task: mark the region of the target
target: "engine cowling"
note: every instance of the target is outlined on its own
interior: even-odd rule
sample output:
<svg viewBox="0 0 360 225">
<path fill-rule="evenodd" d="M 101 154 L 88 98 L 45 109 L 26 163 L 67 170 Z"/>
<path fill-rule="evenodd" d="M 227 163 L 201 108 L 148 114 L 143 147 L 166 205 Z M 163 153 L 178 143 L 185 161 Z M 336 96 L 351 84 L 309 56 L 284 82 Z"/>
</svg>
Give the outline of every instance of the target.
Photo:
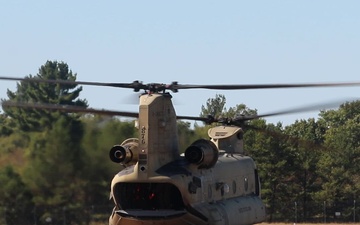
<svg viewBox="0 0 360 225">
<path fill-rule="evenodd" d="M 195 164 L 199 166 L 198 168 L 201 169 L 203 168 L 208 169 L 214 166 L 218 159 L 219 152 L 215 144 L 212 142 L 208 140 L 203 139 L 199 139 L 192 144 L 186 149 L 185 153 L 185 157 L 190 163 Z"/>
<path fill-rule="evenodd" d="M 126 140 L 120 145 L 115 145 L 110 149 L 109 156 L 112 161 L 116 163 L 127 164 L 132 163 L 136 163 L 138 159 L 138 139 L 136 138 L 131 138 Z"/>
</svg>

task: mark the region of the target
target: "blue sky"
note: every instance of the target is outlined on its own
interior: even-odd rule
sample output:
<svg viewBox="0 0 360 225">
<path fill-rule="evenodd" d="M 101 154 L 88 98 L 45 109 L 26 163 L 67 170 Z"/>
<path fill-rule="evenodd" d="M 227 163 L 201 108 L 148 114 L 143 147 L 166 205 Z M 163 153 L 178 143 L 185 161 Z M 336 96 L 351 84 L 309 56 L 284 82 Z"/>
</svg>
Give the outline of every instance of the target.
<svg viewBox="0 0 360 225">
<path fill-rule="evenodd" d="M 334 1 L 330 0 L 308 1 L 169 1 L 52 1 L 44 0 L 32 1 L 18 0 L 10 1 L 0 0 L 0 76 L 24 77 L 29 74 L 36 75 L 39 67 L 49 60 L 65 61 L 81 81 L 128 82 L 138 80 L 148 83 L 154 82 L 167 83 L 177 81 L 181 84 L 249 84 L 360 81 L 360 1 Z M 347 88 L 314 88 L 283 90 L 220 91 L 202 90 L 184 90 L 173 94 L 176 103 L 175 108 L 179 115 L 198 116 L 207 99 L 223 93 L 227 100 L 227 108 L 242 103 L 262 113 L 336 100 L 359 98 L 359 87 Z M 136 111 L 139 106 L 128 104 L 127 98 L 134 93 L 129 90 L 85 86 L 81 96 L 87 99 L 91 107 L 117 110 Z M 318 111 L 268 118 L 267 122 L 290 124 L 296 120 L 317 117 Z M 0 98 L 6 98 L 6 89 L 16 90 L 16 82 L 0 81 Z"/>
</svg>

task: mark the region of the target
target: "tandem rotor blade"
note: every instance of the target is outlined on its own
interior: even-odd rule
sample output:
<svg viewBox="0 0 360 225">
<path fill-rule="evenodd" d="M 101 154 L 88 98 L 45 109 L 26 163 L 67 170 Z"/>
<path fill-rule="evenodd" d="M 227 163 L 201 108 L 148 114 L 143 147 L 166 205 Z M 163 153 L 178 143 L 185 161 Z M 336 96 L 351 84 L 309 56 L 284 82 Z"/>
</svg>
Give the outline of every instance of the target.
<svg viewBox="0 0 360 225">
<path fill-rule="evenodd" d="M 318 87 L 334 87 L 355 86 L 360 86 L 360 82 L 356 81 L 358 82 L 345 82 L 323 83 L 309 83 L 287 84 L 245 84 L 223 85 L 181 85 L 173 86 L 174 89 L 204 89 L 225 90 L 236 90 L 257 89 L 270 89 L 291 88 L 297 88 Z"/>
<path fill-rule="evenodd" d="M 256 115 L 244 116 L 239 116 L 235 118 L 215 118 L 210 115 L 207 117 L 181 116 L 176 116 L 176 119 L 183 120 L 188 120 L 201 121 L 207 124 L 216 123 L 220 123 L 230 125 L 234 125 L 241 126 L 243 122 L 261 118 L 283 115 L 292 114 L 302 112 L 307 112 L 338 107 L 345 102 L 349 102 L 349 99 L 343 100 L 329 102 L 324 104 L 314 104 L 306 106 L 293 108 L 279 111 L 261 114 Z M 118 111 L 98 109 L 67 105 L 57 105 L 34 103 L 25 103 L 8 101 L 4 101 L 1 103 L 3 108 L 10 107 L 14 107 L 26 109 L 55 110 L 67 112 L 80 113 L 87 113 L 103 115 L 116 116 L 120 116 L 138 118 L 139 113 L 132 112 Z"/>
<path fill-rule="evenodd" d="M 119 111 L 105 110 L 89 108 L 67 105 L 57 105 L 43 104 L 39 104 L 23 103 L 7 101 L 3 101 L 2 103 L 2 107 L 4 108 L 9 107 L 14 107 L 26 109 L 32 109 L 47 110 L 60 111 L 72 113 L 87 113 L 103 115 L 114 116 L 120 116 L 137 118 L 139 114 L 138 113 L 130 112 Z"/>
<path fill-rule="evenodd" d="M 4 101 L 1 103 L 3 108 L 12 107 L 20 108 L 25 109 L 34 109 L 45 110 L 60 111 L 72 113 L 86 113 L 103 115 L 114 116 L 120 116 L 138 118 L 139 114 L 140 113 L 130 112 L 118 111 L 106 110 L 90 108 L 81 107 L 77 106 L 65 105 L 56 105 L 35 103 L 24 103 L 8 101 Z M 177 116 L 176 118 L 180 120 L 193 120 L 202 121 L 206 122 L 210 120 L 210 118 L 197 117 L 187 116 Z"/>
<path fill-rule="evenodd" d="M 121 116 L 128 117 L 137 118 L 139 117 L 139 113 L 119 111 L 106 110 L 90 108 L 81 107 L 77 106 L 65 105 L 60 105 L 42 104 L 38 103 L 34 104 L 30 103 L 24 103 L 8 101 L 4 101 L 1 103 L 3 108 L 9 107 L 13 107 L 25 109 L 33 109 L 44 110 L 61 111 L 71 113 L 86 113 L 102 115 L 115 116 Z M 190 120 L 201 121 L 205 122 L 209 124 L 213 122 L 213 118 L 211 117 L 207 118 L 203 117 L 181 116 L 177 116 L 176 119 L 181 120 Z"/>
<path fill-rule="evenodd" d="M 289 109 L 281 110 L 273 112 L 255 115 L 251 115 L 247 116 L 245 115 L 241 115 L 235 118 L 226 118 L 222 117 L 216 118 L 210 115 L 207 117 L 181 117 L 181 119 L 194 120 L 198 121 L 202 121 L 208 124 L 215 123 L 220 123 L 226 125 L 228 125 L 243 126 L 245 121 L 248 121 L 256 119 L 274 116 L 293 114 L 303 112 L 308 112 L 317 110 L 321 110 L 333 108 L 338 107 L 345 102 L 349 102 L 349 99 L 345 99 L 347 100 L 342 100 L 334 101 L 323 104 L 314 104 L 306 106 L 293 108 Z"/>
<path fill-rule="evenodd" d="M 308 112 L 318 110 L 328 109 L 338 107 L 345 102 L 347 102 L 350 100 L 348 99 L 344 100 L 332 101 L 331 102 L 319 104 L 314 104 L 306 106 L 293 108 L 279 111 L 261 114 L 257 115 L 249 116 L 245 116 L 241 118 L 240 119 L 244 121 L 250 120 L 267 117 L 283 115 L 298 113 L 303 112 Z"/>
<path fill-rule="evenodd" d="M 325 87 L 343 87 L 360 86 L 360 81 L 348 82 L 319 83 L 309 83 L 267 84 L 232 84 L 204 85 L 182 84 L 178 84 L 178 82 L 172 82 L 171 84 L 155 83 L 144 84 L 136 80 L 131 83 L 118 83 L 110 82 L 112 83 L 100 82 L 77 81 L 63 80 L 52 80 L 44 79 L 33 77 L 24 77 L 26 78 L 12 77 L 0 76 L 0 80 L 22 81 L 27 82 L 38 82 L 74 85 L 83 85 L 102 86 L 134 89 L 134 91 L 144 90 L 148 90 L 152 92 L 158 92 L 162 91 L 169 90 L 176 92 L 181 89 L 202 89 L 225 90 L 239 90 L 262 89 L 272 89 L 295 88 Z"/>
<path fill-rule="evenodd" d="M 34 109 L 47 110 L 60 111 L 72 113 L 87 113 L 103 115 L 114 116 L 120 116 L 138 118 L 139 114 L 140 113 L 130 112 L 118 111 L 106 110 L 90 108 L 81 107 L 68 105 L 60 105 L 42 104 L 38 104 L 24 103 L 8 101 L 4 101 L 1 103 L 3 108 L 9 107 L 13 107 L 25 109 Z M 176 118 L 180 120 L 192 120 L 203 121 L 205 122 L 211 119 L 207 118 L 199 117 L 185 116 L 177 116 Z"/>
<path fill-rule="evenodd" d="M 80 85 L 101 86 L 113 87 L 124 88 L 130 88 L 135 90 L 140 89 L 138 90 L 143 89 L 147 86 L 145 86 L 141 83 L 137 81 L 135 81 L 131 83 L 116 83 L 96 82 L 80 81 L 60 80 L 55 80 L 35 78 L 29 78 L 25 77 L 25 78 L 14 77 L 10 77 L 0 76 L 0 80 L 20 81 L 29 82 L 49 83 L 56 84 Z"/>
</svg>

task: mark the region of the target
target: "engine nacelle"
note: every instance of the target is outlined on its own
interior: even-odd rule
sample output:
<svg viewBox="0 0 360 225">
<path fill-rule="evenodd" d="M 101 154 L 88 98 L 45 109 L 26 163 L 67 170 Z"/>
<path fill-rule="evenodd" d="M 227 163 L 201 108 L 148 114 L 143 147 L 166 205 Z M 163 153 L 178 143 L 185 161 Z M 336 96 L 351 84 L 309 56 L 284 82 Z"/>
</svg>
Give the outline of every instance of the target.
<svg viewBox="0 0 360 225">
<path fill-rule="evenodd" d="M 215 144 L 212 142 L 208 140 L 202 139 L 200 139 L 196 141 L 186 149 L 185 153 L 185 157 L 189 162 L 194 164 L 199 165 L 198 169 L 203 168 L 208 169 L 214 166 L 218 159 L 219 152 Z"/>
<path fill-rule="evenodd" d="M 111 149 L 109 153 L 110 158 L 113 162 L 118 163 L 125 164 L 132 163 L 130 162 L 136 163 L 138 159 L 138 139 L 136 138 L 131 138 L 126 140 L 120 145 L 114 145 Z"/>
</svg>

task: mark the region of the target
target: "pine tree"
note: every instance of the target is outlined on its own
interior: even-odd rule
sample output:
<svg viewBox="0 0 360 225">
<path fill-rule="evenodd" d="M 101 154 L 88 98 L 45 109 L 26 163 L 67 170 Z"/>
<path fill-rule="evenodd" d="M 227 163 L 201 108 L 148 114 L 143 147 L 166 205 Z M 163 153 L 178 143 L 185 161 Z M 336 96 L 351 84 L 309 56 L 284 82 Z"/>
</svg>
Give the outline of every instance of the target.
<svg viewBox="0 0 360 225">
<path fill-rule="evenodd" d="M 45 65 L 41 66 L 37 75 L 35 76 L 30 75 L 25 77 L 29 80 L 24 80 L 17 84 L 17 90 L 13 92 L 9 90 L 7 92 L 8 100 L 16 102 L 35 104 L 42 103 L 49 104 L 72 105 L 87 107 L 87 100 L 78 99 L 79 95 L 82 90 L 82 87 L 77 87 L 77 84 L 63 84 L 49 83 L 34 81 L 34 79 L 59 80 L 72 81 L 76 81 L 76 74 L 73 74 L 66 63 L 54 61 L 47 61 Z M 65 114 L 67 113 L 53 112 L 43 110 L 12 108 L 14 107 L 3 108 L 5 113 L 17 122 L 17 126 L 22 130 L 27 131 L 41 131 L 52 126 L 53 123 L 60 114 Z"/>
</svg>

